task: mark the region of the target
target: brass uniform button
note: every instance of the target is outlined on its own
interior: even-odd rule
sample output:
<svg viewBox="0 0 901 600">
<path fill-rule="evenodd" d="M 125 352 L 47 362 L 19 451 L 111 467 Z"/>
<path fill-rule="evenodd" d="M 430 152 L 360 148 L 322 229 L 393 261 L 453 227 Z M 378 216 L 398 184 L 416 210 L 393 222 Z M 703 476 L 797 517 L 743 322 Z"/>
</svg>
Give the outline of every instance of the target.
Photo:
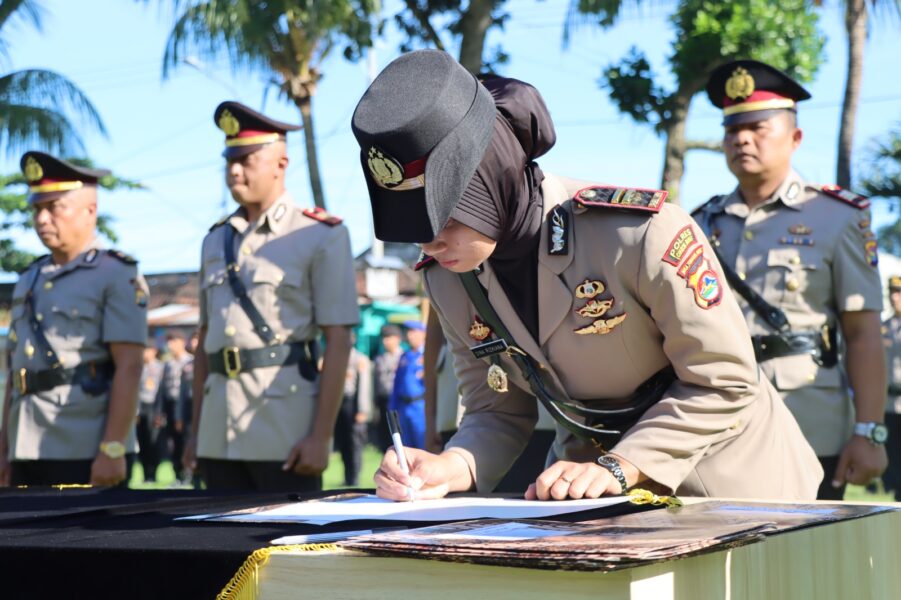
<svg viewBox="0 0 901 600">
<path fill-rule="evenodd" d="M 789 278 L 786 283 L 786 287 L 788 291 L 796 291 L 800 288 L 800 284 L 795 278 Z"/>
<path fill-rule="evenodd" d="M 53 282 L 49 281 L 48 281 L 44 283 L 43 287 L 45 290 L 49 290 L 53 288 Z"/>
<path fill-rule="evenodd" d="M 790 261 L 791 263 L 796 265 L 800 264 L 801 260 L 799 256 L 793 256 Z"/>
<path fill-rule="evenodd" d="M 244 245 L 246 246 L 242 246 L 241 251 L 243 254 L 248 255 L 251 253 L 251 249 L 248 246 Z"/>
<path fill-rule="evenodd" d="M 815 381 L 816 377 L 816 374 L 814 373 L 810 373 L 808 376 L 808 380 L 812 382 Z"/>
<path fill-rule="evenodd" d="M 741 271 L 737 273 L 737 274 L 740 280 L 744 281 L 746 278 L 746 273 L 742 271 Z"/>
<path fill-rule="evenodd" d="M 229 325 L 225 327 L 224 331 L 225 335 L 231 337 L 235 335 L 236 333 L 236 328 L 233 326 Z"/>
<path fill-rule="evenodd" d="M 745 231 L 744 234 L 744 238 L 749 241 L 753 239 L 754 237 L 754 233 L 751 231 Z"/>
</svg>

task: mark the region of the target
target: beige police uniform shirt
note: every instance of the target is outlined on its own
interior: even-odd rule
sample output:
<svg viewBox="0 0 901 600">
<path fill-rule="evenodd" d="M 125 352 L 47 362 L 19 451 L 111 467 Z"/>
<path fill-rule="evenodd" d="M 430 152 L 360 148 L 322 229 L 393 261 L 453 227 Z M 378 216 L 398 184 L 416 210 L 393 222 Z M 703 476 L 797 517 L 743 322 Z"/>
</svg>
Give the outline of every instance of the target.
<svg viewBox="0 0 901 600">
<path fill-rule="evenodd" d="M 201 263 L 200 324 L 207 328 L 204 350 L 209 354 L 220 352 L 227 347 L 253 349 L 265 346 L 228 285 L 224 253 L 224 237 L 227 226 L 235 229 L 235 254 L 241 278 L 254 305 L 283 343 L 317 339 L 320 326 L 353 326 L 359 321 L 354 274 L 348 229 L 343 225 L 329 225 L 304 215 L 287 192 L 254 223 L 248 223 L 240 208 L 221 225 L 213 228 L 203 241 Z M 315 414 L 318 382 L 309 382 L 301 376 L 297 366 L 257 368 L 230 380 L 225 375 L 210 373 L 204 387 L 204 397 L 198 436 L 198 457 L 238 460 L 284 460 L 293 445 L 310 432 Z"/>
<path fill-rule="evenodd" d="M 12 374 L 21 369 L 37 372 L 52 366 L 41 352 L 30 326 L 24 299 L 33 281 L 35 311 L 50 345 L 67 369 L 91 361 L 111 361 L 109 343 L 131 343 L 144 345 L 147 337 L 147 286 L 137 267 L 102 250 L 95 239 L 83 253 L 65 265 L 56 265 L 49 256 L 38 259 L 20 277 L 13 291 L 10 331 Z M 110 394 L 88 394 L 78 385 L 63 385 L 48 391 L 22 395 L 13 390 L 9 421 L 9 456 L 11 460 L 52 459 L 91 459 L 96 456 L 105 427 Z M 133 427 L 124 443 L 129 453 L 138 450 Z"/>
<path fill-rule="evenodd" d="M 901 391 L 901 316 L 895 315 L 883 322 L 882 333 L 886 359 L 887 385 L 888 391 L 885 413 L 901 414 L 901 393 L 893 393 L 893 391 Z"/>
<path fill-rule="evenodd" d="M 800 499 L 814 499 L 822 474 L 817 459 L 779 396 L 758 370 L 743 317 L 732 294 L 719 275 L 719 267 L 708 244 L 691 217 L 678 207 L 665 203 L 658 214 L 606 208 L 583 208 L 569 200 L 578 190 L 591 184 L 547 175 L 542 185 L 546 215 L 541 235 L 538 262 L 539 339 L 533 339 L 513 309 L 488 264 L 478 276 L 492 304 L 520 347 L 545 368 L 548 382 L 558 391 L 589 405 L 614 407 L 657 372 L 671 364 L 678 378 L 611 451 L 622 455 L 661 487 L 688 495 Z M 468 348 L 475 344 L 468 333 L 476 313 L 457 275 L 433 265 L 425 273 L 425 285 L 451 343 L 466 410 L 458 432 L 447 446 L 466 460 L 479 490 L 491 490 L 523 449 L 537 417 L 536 401 L 515 365 L 505 356 L 498 355 L 511 383 L 508 393 L 495 393 L 487 384 L 488 359 L 475 359 Z M 594 299 L 610 304 L 603 318 L 614 324 L 606 333 L 576 334 L 594 321 L 575 312 L 588 302 L 574 294 L 584 281 L 602 281 L 605 291 Z M 567 255 L 549 255 L 547 213 L 558 203 L 567 214 L 569 251 Z M 560 459 L 587 461 L 596 459 L 600 451 L 558 427 L 554 450 Z M 687 261 L 697 269 L 682 269 Z"/>
<path fill-rule="evenodd" d="M 883 310 L 881 284 L 876 266 L 876 241 L 870 228 L 870 213 L 823 193 L 819 187 L 806 182 L 793 170 L 771 199 L 751 211 L 736 189 L 725 199 L 722 212 L 713 216 L 711 235 L 718 239 L 722 257 L 756 291 L 769 303 L 784 310 L 793 331 L 817 331 L 824 325 L 839 327 L 838 317 L 843 312 Z M 798 421 L 805 435 L 819 456 L 837 456 L 852 433 L 855 415 L 843 367 L 825 368 L 818 366 L 808 353 L 765 361 L 761 366 Z M 739 296 L 739 302 L 752 335 L 767 335 L 775 333 Z M 694 215 L 701 221 L 700 211 Z"/>
</svg>

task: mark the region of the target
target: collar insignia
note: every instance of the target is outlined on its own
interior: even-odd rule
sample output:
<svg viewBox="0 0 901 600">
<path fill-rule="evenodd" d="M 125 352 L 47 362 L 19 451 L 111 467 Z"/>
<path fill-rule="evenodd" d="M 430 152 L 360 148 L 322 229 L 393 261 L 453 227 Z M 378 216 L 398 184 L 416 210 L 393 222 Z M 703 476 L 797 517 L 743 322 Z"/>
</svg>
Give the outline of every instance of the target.
<svg viewBox="0 0 901 600">
<path fill-rule="evenodd" d="M 469 332 L 470 337 L 477 341 L 484 341 L 492 332 L 490 328 L 477 317 L 476 317 L 470 327 Z"/>
</svg>

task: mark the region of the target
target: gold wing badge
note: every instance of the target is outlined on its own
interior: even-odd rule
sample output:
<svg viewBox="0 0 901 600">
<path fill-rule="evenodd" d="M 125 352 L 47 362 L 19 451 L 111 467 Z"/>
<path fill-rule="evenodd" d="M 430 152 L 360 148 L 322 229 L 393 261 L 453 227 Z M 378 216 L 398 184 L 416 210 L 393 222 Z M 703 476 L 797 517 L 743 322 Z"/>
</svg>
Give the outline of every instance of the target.
<svg viewBox="0 0 901 600">
<path fill-rule="evenodd" d="M 578 335 L 597 334 L 604 335 L 609 333 L 617 326 L 625 320 L 627 313 L 622 314 L 608 319 L 599 319 L 593 322 L 592 324 L 574 331 Z"/>
</svg>

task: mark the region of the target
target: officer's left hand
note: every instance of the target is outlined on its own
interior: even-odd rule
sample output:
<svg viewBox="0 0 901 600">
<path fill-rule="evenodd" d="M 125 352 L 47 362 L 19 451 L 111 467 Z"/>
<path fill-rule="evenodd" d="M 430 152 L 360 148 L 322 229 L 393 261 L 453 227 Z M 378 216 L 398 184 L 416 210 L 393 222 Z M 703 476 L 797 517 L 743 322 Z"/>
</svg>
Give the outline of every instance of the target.
<svg viewBox="0 0 901 600">
<path fill-rule="evenodd" d="M 319 475 L 327 468 L 332 440 L 328 437 L 322 438 L 310 435 L 297 442 L 292 448 L 282 468 L 286 471 L 291 470 L 297 475 L 304 476 Z"/>
<path fill-rule="evenodd" d="M 103 453 L 99 453 L 92 463 L 91 472 L 90 484 L 97 486 L 114 486 L 126 479 L 126 459 L 123 457 L 116 459 L 112 459 Z"/>
<path fill-rule="evenodd" d="M 845 482 L 857 485 L 866 485 L 884 472 L 888 464 L 887 454 L 884 446 L 873 444 L 864 437 L 854 435 L 843 448 L 832 482 L 833 487 L 841 487 Z M 829 477 L 828 472 L 823 477 Z"/>
<path fill-rule="evenodd" d="M 525 494 L 526 500 L 556 500 L 571 499 L 596 498 L 606 495 L 618 495 L 622 491 L 619 483 L 609 471 L 594 463 L 578 463 L 566 461 L 558 461 L 539 475 L 535 483 L 531 484 Z"/>
</svg>

